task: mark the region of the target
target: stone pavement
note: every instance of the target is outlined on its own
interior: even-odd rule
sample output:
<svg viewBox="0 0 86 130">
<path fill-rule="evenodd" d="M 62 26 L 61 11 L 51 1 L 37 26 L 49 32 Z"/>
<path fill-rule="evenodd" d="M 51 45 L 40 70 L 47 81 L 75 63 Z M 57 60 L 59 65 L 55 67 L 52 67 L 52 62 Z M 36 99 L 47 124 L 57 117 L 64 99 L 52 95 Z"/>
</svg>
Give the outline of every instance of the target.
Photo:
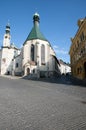
<svg viewBox="0 0 86 130">
<path fill-rule="evenodd" d="M 45 78 L 38 78 L 40 79 L 36 78 L 28 78 L 28 76 L 23 77 L 25 76 L 19 76 L 5 75 L 0 75 L 2 77 L 3 77 L 11 79 L 23 79 L 37 81 L 41 81 L 48 82 L 57 83 L 70 84 L 76 85 L 85 86 L 86 88 L 86 78 L 85 80 L 81 80 L 71 76 L 66 76 L 64 75 L 59 77 Z"/>
<path fill-rule="evenodd" d="M 38 81 L 19 79 L 12 80 L 11 78 L 1 77 L 0 78 L 0 130 L 86 130 L 86 87 L 85 87 L 74 85 L 65 78 L 66 77 L 57 80 L 59 81 L 55 81 L 54 78 L 50 83 L 47 79 L 46 83 L 45 80 L 41 81 Z"/>
<path fill-rule="evenodd" d="M 23 77 L 18 76 L 6 75 L 0 75 L 2 77 L 10 79 L 18 79 Z"/>
</svg>

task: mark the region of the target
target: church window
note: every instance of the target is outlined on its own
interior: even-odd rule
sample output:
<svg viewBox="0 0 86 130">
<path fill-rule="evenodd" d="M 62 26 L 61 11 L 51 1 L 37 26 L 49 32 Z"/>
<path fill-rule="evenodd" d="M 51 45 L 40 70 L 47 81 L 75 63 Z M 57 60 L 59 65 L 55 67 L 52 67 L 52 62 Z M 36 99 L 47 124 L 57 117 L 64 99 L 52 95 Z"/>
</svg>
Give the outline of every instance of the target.
<svg viewBox="0 0 86 130">
<path fill-rule="evenodd" d="M 18 68 L 19 64 L 17 62 L 16 64 L 16 68 Z"/>
<path fill-rule="evenodd" d="M 33 75 L 35 73 L 35 69 L 33 69 Z"/>
<path fill-rule="evenodd" d="M 6 63 L 6 58 L 4 58 L 2 59 L 3 63 Z"/>
<path fill-rule="evenodd" d="M 38 47 L 39 43 L 37 41 L 36 46 L 36 54 L 38 57 Z"/>
<path fill-rule="evenodd" d="M 38 60 L 39 56 L 38 47 L 38 43 L 39 45 L 38 41 L 35 46 L 35 58 L 37 62 Z"/>
<path fill-rule="evenodd" d="M 34 45 L 32 43 L 31 48 L 31 60 L 34 61 Z"/>
<path fill-rule="evenodd" d="M 45 46 L 43 44 L 41 47 L 41 64 L 44 65 L 45 65 Z"/>
</svg>

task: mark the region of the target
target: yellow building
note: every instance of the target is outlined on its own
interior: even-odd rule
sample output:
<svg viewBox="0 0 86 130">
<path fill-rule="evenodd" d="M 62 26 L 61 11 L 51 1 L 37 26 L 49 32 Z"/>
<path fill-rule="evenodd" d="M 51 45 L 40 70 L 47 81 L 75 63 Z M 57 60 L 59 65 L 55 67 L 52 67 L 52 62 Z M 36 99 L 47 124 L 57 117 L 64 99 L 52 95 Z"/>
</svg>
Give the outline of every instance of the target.
<svg viewBox="0 0 86 130">
<path fill-rule="evenodd" d="M 71 38 L 71 42 L 72 42 L 69 53 L 70 55 L 71 68 L 72 74 L 73 76 L 78 78 L 81 79 L 86 79 L 86 18 L 78 20 L 77 24 L 78 22 L 78 27 L 79 27 L 76 34 L 75 34 L 74 38 Z"/>
</svg>

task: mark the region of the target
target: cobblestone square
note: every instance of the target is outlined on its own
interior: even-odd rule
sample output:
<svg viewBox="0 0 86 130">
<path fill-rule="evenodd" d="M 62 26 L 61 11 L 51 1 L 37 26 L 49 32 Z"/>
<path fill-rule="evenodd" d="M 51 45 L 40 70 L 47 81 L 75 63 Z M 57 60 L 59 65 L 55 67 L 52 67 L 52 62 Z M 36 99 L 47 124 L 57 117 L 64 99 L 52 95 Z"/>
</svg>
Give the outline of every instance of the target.
<svg viewBox="0 0 86 130">
<path fill-rule="evenodd" d="M 0 77 L 0 130 L 86 130 L 86 86 L 74 85 L 69 81 L 68 80 L 63 78 L 54 82 L 54 80 L 50 81 L 52 82 L 42 80 L 42 81 L 19 79 L 15 79 L 3 77 Z"/>
</svg>

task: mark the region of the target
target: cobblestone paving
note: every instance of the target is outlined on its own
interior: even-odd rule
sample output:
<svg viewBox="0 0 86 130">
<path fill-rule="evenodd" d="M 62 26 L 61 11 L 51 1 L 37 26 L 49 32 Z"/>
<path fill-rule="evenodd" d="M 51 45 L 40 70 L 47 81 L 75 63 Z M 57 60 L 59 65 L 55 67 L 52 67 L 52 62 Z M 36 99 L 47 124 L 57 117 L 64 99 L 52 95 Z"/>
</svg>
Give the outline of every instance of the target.
<svg viewBox="0 0 86 130">
<path fill-rule="evenodd" d="M 64 84 L 62 79 L 61 78 L 62 82 L 53 83 L 41 81 L 34 81 L 30 80 L 18 79 L 15 78 L 15 80 L 10 78 L 0 77 L 0 130 L 86 130 L 86 87 L 78 86 L 76 86 L 72 85 L 67 79 Z"/>
</svg>

